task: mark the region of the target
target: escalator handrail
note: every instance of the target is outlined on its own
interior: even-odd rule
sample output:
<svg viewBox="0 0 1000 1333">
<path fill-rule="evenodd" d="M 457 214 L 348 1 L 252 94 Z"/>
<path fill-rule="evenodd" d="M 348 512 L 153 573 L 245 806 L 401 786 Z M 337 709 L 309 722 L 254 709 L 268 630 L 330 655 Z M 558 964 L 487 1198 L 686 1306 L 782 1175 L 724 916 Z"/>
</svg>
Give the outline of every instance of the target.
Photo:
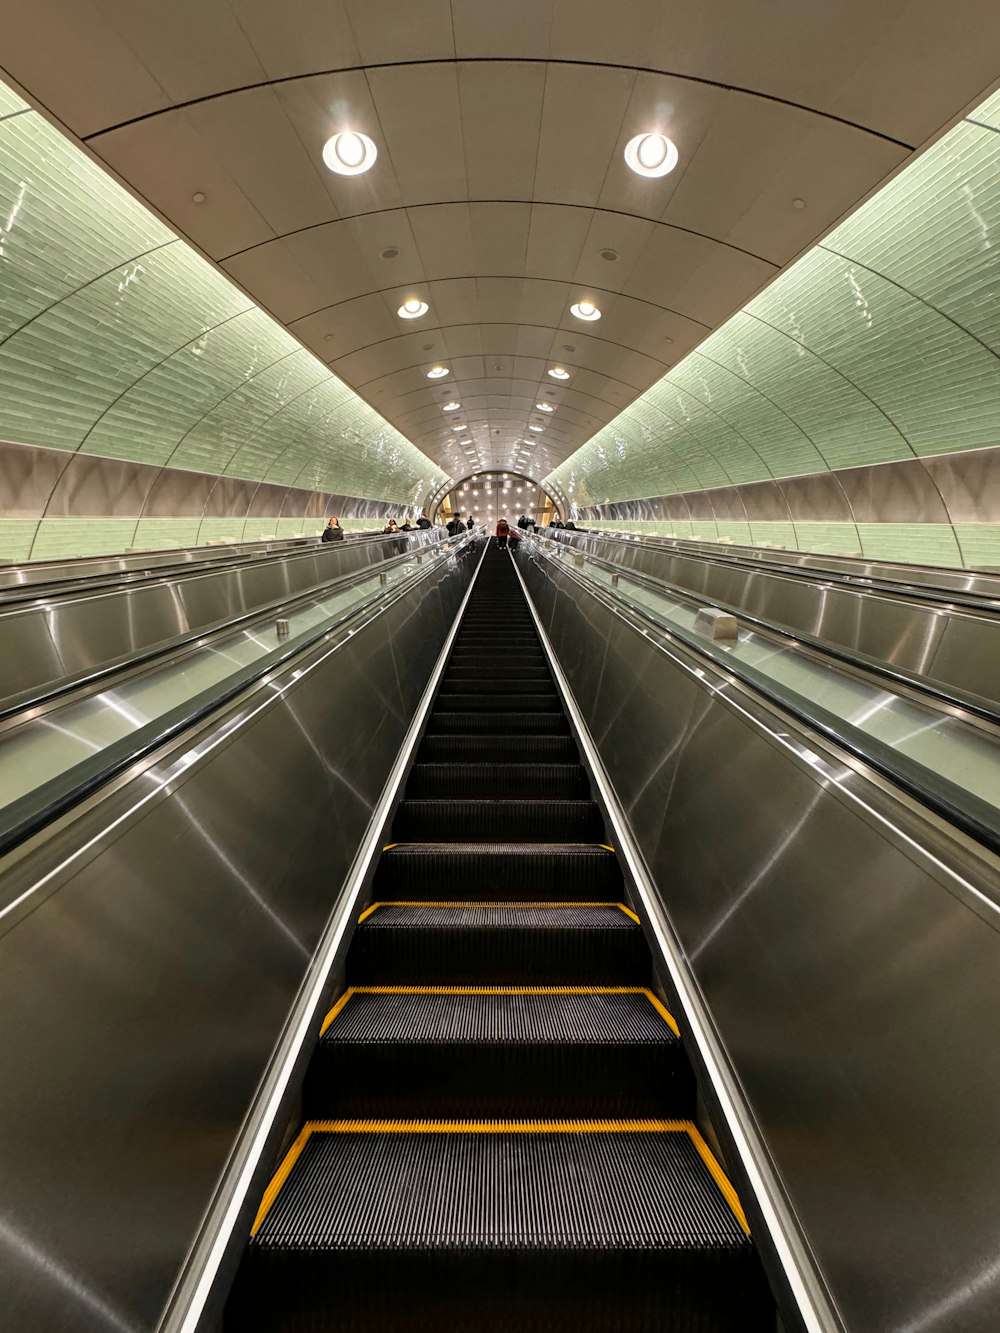
<svg viewBox="0 0 1000 1333">
<path fill-rule="evenodd" d="M 265 619 L 281 614 L 330 591 L 339 591 L 371 577 L 375 573 L 394 569 L 422 552 L 422 546 L 345 574 L 340 574 L 293 595 L 274 599 L 228 619 L 223 619 L 180 634 L 98 667 L 61 678 L 54 684 L 47 684 L 39 690 L 7 696 L 0 704 L 0 726 L 24 712 L 48 707 L 66 695 L 89 690 L 117 676 L 130 674 L 161 659 L 188 648 L 195 648 L 225 632 L 248 626 L 258 619 Z M 433 549 L 444 550 L 443 543 Z"/>
<path fill-rule="evenodd" d="M 683 558 L 708 562 L 759 574 L 807 582 L 816 582 L 819 575 L 824 583 L 836 584 L 841 590 L 857 594 L 916 601 L 991 618 L 1000 617 L 1000 600 L 991 595 L 966 592 L 954 593 L 918 583 L 907 584 L 886 579 L 878 580 L 867 576 L 851 575 L 832 570 L 819 570 L 806 566 L 761 561 L 717 551 L 688 551 L 641 540 L 642 534 L 635 534 L 647 549 L 677 555 Z M 579 537 L 628 545 L 628 538 L 605 531 L 584 529 L 570 532 L 559 539 L 564 540 Z"/>
<path fill-rule="evenodd" d="M 227 1164 L 222 1173 L 196 1239 L 157 1324 L 156 1333 L 204 1333 L 221 1311 L 220 1276 L 225 1273 L 227 1257 L 246 1244 L 246 1235 L 239 1229 L 245 1220 L 247 1232 L 266 1178 L 272 1172 L 266 1156 L 278 1154 L 282 1116 L 287 1116 L 296 1070 L 320 1027 L 321 1018 L 329 1003 L 329 991 L 338 961 L 342 959 L 350 925 L 356 917 L 359 898 L 368 885 L 410 771 L 488 545 L 485 541 L 478 562 L 438 655 L 356 855 L 332 911 Z M 481 529 L 475 529 L 468 537 L 481 538 Z"/>
<path fill-rule="evenodd" d="M 626 622 L 643 621 L 664 637 L 711 665 L 712 669 L 728 681 L 785 713 L 797 727 L 813 732 L 863 764 L 993 854 L 1000 855 L 1000 810 L 948 780 L 937 775 L 938 789 L 928 783 L 924 775 L 929 771 L 887 744 L 865 734 L 816 704 L 804 705 L 801 696 L 766 677 L 754 667 L 733 660 L 709 643 L 674 627 L 665 627 L 642 609 L 624 606 L 603 590 L 579 577 L 571 568 L 559 563 L 560 570 Z M 725 699 L 725 690 L 718 691 Z"/>
<path fill-rule="evenodd" d="M 728 611 L 741 622 L 824 656 L 858 671 L 877 676 L 895 686 L 924 695 L 937 705 L 967 713 L 979 720 L 1000 728 L 1000 710 L 983 697 L 968 692 L 938 684 L 928 678 L 862 653 L 851 650 L 800 630 L 750 614 L 735 604 L 703 595 L 652 575 L 618 566 L 604 557 L 588 553 L 586 558 L 597 561 L 612 572 L 656 591 L 662 591 L 682 600 Z"/>
<path fill-rule="evenodd" d="M 138 762 L 142 762 L 163 745 L 204 722 L 243 693 L 285 670 L 292 662 L 316 648 L 326 638 L 359 621 L 353 632 L 359 632 L 432 573 L 436 566 L 432 564 L 405 584 L 377 593 L 366 602 L 253 663 L 240 668 L 224 682 L 208 688 L 159 717 L 0 809 L 0 857 L 7 853 Z M 477 534 L 471 533 L 459 540 L 456 551 Z M 333 650 L 347 640 L 341 636 Z"/>
</svg>

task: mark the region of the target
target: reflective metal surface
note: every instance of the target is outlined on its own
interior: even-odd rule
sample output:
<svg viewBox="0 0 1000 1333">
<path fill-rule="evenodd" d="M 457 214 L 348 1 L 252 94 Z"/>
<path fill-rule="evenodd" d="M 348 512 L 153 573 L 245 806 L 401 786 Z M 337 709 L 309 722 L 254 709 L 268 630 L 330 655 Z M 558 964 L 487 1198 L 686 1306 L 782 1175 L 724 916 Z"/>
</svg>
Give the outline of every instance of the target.
<svg viewBox="0 0 1000 1333">
<path fill-rule="evenodd" d="M 1000 1158 L 995 1150 L 1000 1068 L 993 1054 L 1000 1013 L 1000 865 L 796 723 L 586 591 L 569 566 L 524 559 L 521 569 L 624 808 L 659 895 L 802 1230 L 849 1332 L 993 1333 L 1000 1324 L 1000 1271 L 996 1263 Z"/>
<path fill-rule="evenodd" d="M 242 554 L 222 559 L 132 581 L 123 586 L 99 578 L 97 592 L 77 583 L 59 593 L 19 596 L 5 607 L 0 598 L 0 631 L 5 649 L 0 664 L 0 702 L 41 689 L 48 684 L 100 667 L 193 631 L 201 630 L 404 553 L 439 541 L 438 529 L 397 538 L 346 539 L 339 543 L 298 545 L 283 552 Z"/>
<path fill-rule="evenodd" d="M 920 589 L 901 589 L 900 594 L 824 577 L 818 570 L 777 569 L 771 559 L 752 561 L 720 555 L 717 547 L 709 554 L 688 550 L 688 544 L 626 539 L 601 533 L 556 533 L 557 537 L 579 549 L 599 554 L 603 559 L 679 586 L 713 602 L 724 602 L 760 618 L 800 631 L 994 702 L 1000 701 L 1000 618 L 984 599 L 981 609 L 953 606 L 947 599 L 927 600 Z M 788 553 L 768 553 L 784 561 Z M 1000 582 L 995 583 L 1000 607 Z"/>
<path fill-rule="evenodd" d="M 0 1252 L 4 1328 L 69 1333 L 151 1330 L 195 1235 L 380 793 L 474 566 L 455 556 L 428 565 L 427 577 L 363 628 L 303 655 L 280 678 L 261 684 L 199 730 L 188 733 L 0 865 L 0 1021 L 3 1031 L 4 1077 L 0 1082 L 0 1158 L 5 1164 Z"/>
</svg>

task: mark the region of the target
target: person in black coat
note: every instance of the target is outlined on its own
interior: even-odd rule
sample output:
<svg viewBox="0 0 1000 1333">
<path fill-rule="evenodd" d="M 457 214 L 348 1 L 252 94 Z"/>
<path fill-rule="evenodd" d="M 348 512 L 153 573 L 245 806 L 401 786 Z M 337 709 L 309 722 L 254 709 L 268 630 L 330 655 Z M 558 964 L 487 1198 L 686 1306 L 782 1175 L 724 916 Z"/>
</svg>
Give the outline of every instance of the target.
<svg viewBox="0 0 1000 1333">
<path fill-rule="evenodd" d="M 344 530 L 340 527 L 338 519 L 332 516 L 322 534 L 321 541 L 324 543 L 336 541 L 342 541 L 344 538 Z"/>
<path fill-rule="evenodd" d="M 422 513 L 416 521 L 416 527 L 421 530 L 425 530 L 429 529 L 433 526 L 430 520 L 427 518 L 426 513 Z"/>
</svg>

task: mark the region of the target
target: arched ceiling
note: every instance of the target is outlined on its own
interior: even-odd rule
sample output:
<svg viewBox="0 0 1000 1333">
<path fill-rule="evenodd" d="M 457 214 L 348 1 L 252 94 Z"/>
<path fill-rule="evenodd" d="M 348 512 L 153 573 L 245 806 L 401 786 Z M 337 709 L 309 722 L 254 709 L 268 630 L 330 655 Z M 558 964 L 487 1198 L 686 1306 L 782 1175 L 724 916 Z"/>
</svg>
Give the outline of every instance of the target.
<svg viewBox="0 0 1000 1333">
<path fill-rule="evenodd" d="M 727 0 L 699 5 L 650 0 L 423 0 L 173 0 L 6 0 L 3 65 L 25 91 L 219 265 L 417 446 L 451 474 L 513 463 L 542 478 L 641 394 L 962 108 L 994 77 L 1000 14 L 992 0 L 969 0 L 960 26 L 937 0 L 890 3 L 867 0 Z M 663 180 L 644 180 L 627 170 L 621 151 L 631 135 L 654 127 L 672 135 L 681 153 L 678 168 Z M 320 161 L 324 140 L 344 127 L 368 132 L 380 151 L 373 171 L 353 179 L 332 175 Z M 394 313 L 402 300 L 416 294 L 431 305 L 423 319 L 405 324 Z M 590 298 L 604 311 L 599 324 L 583 325 L 568 312 L 572 301 Z M 450 367 L 448 378 L 430 382 L 425 371 L 438 361 Z M 545 375 L 554 363 L 572 373 L 562 385 Z M 459 414 L 440 410 L 451 397 L 463 403 Z M 546 418 L 534 409 L 543 400 L 557 409 Z"/>
</svg>

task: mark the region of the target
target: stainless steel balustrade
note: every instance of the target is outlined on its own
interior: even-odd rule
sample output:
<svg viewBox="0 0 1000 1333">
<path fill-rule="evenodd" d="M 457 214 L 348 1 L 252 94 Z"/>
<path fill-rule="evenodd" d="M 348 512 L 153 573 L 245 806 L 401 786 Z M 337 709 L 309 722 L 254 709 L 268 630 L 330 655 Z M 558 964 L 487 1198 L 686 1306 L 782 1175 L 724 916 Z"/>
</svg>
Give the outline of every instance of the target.
<svg viewBox="0 0 1000 1333">
<path fill-rule="evenodd" d="M 724 602 L 757 617 L 789 627 L 996 703 L 1000 701 L 1000 601 L 994 605 L 986 598 L 966 606 L 959 594 L 942 593 L 933 599 L 929 589 L 902 587 L 895 591 L 851 585 L 809 570 L 790 572 L 694 554 L 657 545 L 585 532 L 558 534 L 563 548 L 597 553 L 606 560 L 676 585 L 712 602 Z"/>
<path fill-rule="evenodd" d="M 880 561 L 861 557 L 784 548 L 751 546 L 720 541 L 702 540 L 602 529 L 599 523 L 586 522 L 580 531 L 595 533 L 612 539 L 636 541 L 652 546 L 731 561 L 750 561 L 766 566 L 800 568 L 812 573 L 826 571 L 860 581 L 880 580 L 941 592 L 969 593 L 974 596 L 1000 599 L 1000 571 L 949 567 L 902 561 Z M 563 535 L 557 528 L 556 535 Z"/>
<path fill-rule="evenodd" d="M 59 1333 L 141 1333 L 154 1327 L 199 1227 L 342 886 L 475 566 L 463 553 L 430 562 L 405 593 L 384 600 L 378 613 L 306 651 L 132 768 L 0 862 L 0 1014 L 4 1076 L 0 1083 L 0 1157 L 8 1164 L 0 1225 L 0 1271 L 5 1327 Z"/>
<path fill-rule="evenodd" d="M 1000 1325 L 1000 1278 L 995 1245 L 1000 1161 L 993 1149 L 1000 1096 L 1000 1066 L 993 1055 L 1000 1012 L 1000 861 L 878 775 L 740 683 L 736 677 L 589 587 L 566 560 L 536 559 L 527 550 L 517 556 L 528 587 L 625 813 L 670 928 L 677 938 L 755 1130 L 844 1329 L 850 1332 L 991 1333 Z M 752 1223 L 760 1220 L 753 1197 L 744 1195 Z"/>
<path fill-rule="evenodd" d="M 6 606 L 0 597 L 0 637 L 4 647 L 0 662 L 0 704 L 40 689 L 50 683 L 89 672 L 185 634 L 210 627 L 382 561 L 438 542 L 437 532 L 324 545 L 313 543 L 279 554 L 218 566 L 193 564 L 178 572 L 152 574 L 148 579 L 94 588 L 73 584 L 52 595 L 18 593 L 18 603 Z"/>
</svg>

